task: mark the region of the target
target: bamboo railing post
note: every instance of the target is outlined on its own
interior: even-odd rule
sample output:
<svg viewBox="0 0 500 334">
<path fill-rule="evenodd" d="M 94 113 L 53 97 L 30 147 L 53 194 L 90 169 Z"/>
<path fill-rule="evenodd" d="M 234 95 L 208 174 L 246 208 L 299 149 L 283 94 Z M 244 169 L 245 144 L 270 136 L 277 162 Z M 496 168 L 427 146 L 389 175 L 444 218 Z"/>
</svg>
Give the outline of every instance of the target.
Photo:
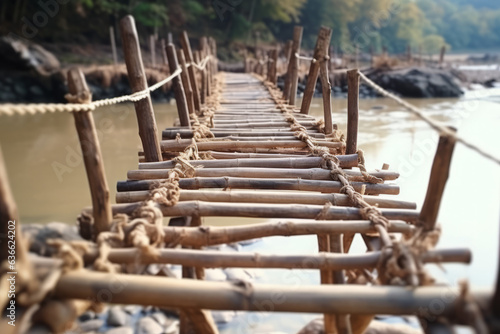
<svg viewBox="0 0 500 334">
<path fill-rule="evenodd" d="M 170 31 L 167 35 L 167 45 L 170 44 L 174 44 L 173 37 L 173 35 Z"/>
<path fill-rule="evenodd" d="M 494 318 L 497 323 L 500 319 L 500 266 L 497 266 L 497 273 L 495 291 L 490 304 L 490 311 Z M 500 245 L 497 252 L 498 256 L 499 262 L 500 260 Z"/>
<path fill-rule="evenodd" d="M 113 26 L 110 26 L 109 30 L 110 34 L 110 40 L 112 51 L 114 65 L 117 65 L 118 63 L 117 50 L 116 46 L 115 35 Z"/>
<path fill-rule="evenodd" d="M 295 26 L 293 34 L 293 41 L 292 48 L 290 54 L 290 60 L 288 66 L 283 96 L 285 100 L 288 100 L 290 105 L 295 105 L 296 99 L 298 82 L 299 60 L 297 56 L 300 52 L 300 47 L 302 40 L 303 31 L 303 27 L 299 26 Z"/>
<path fill-rule="evenodd" d="M 331 99 L 331 85 L 329 77 L 327 59 L 330 59 L 326 53 L 325 60 L 320 62 L 320 78 L 322 86 L 322 93 L 324 113 L 325 131 L 325 135 L 331 135 L 333 132 L 332 106 Z M 325 50 L 328 51 L 328 49 Z"/>
<path fill-rule="evenodd" d="M 292 47 L 293 45 L 293 40 L 288 40 L 285 45 L 284 50 L 284 56 L 286 59 L 286 67 L 288 70 L 289 63 L 290 63 Z"/>
<path fill-rule="evenodd" d="M 425 200 L 420 213 L 419 222 L 423 227 L 425 231 L 430 231 L 434 229 L 436 224 L 440 205 L 446 183 L 448 178 L 451 161 L 455 145 L 455 139 L 442 135 L 440 137 L 435 157 L 433 163 Z"/>
<path fill-rule="evenodd" d="M 336 314 L 335 317 L 336 328 L 336 333 L 341 334 L 350 334 L 352 333 L 350 320 L 350 316 L 347 314 Z M 342 254 L 344 249 L 342 239 L 343 241 L 343 235 L 336 233 L 329 235 L 330 241 L 330 247 L 329 251 L 333 253 Z M 343 270 L 337 270 L 332 272 L 333 280 L 333 284 L 345 284 L 345 276 Z"/>
<path fill-rule="evenodd" d="M 179 75 L 173 79 L 173 86 L 177 107 L 180 125 L 191 128 L 190 121 L 188 105 L 183 85 L 181 76 Z M 175 46 L 173 44 L 169 44 L 166 49 L 166 50 L 170 72 L 173 73 L 179 69 Z"/>
<path fill-rule="evenodd" d="M 178 49 L 177 52 L 178 60 L 180 64 L 182 71 L 181 76 L 187 101 L 189 113 L 193 114 L 195 113 L 195 109 L 193 96 L 193 92 L 185 59 L 184 54 L 182 49 Z"/>
<path fill-rule="evenodd" d="M 358 123 L 359 115 L 359 71 L 356 69 L 347 72 L 348 86 L 348 101 L 347 112 L 348 114 L 347 127 L 346 154 L 352 154 L 357 152 Z"/>
<path fill-rule="evenodd" d="M 206 101 L 206 99 L 209 95 L 208 80 L 208 70 L 209 66 L 208 63 L 202 71 L 201 69 L 201 81 L 202 101 L 203 105 Z M 202 37 L 200 40 L 200 48 L 199 52 L 200 56 L 200 61 L 203 61 L 208 54 L 207 45 L 207 41 L 206 37 Z"/>
<path fill-rule="evenodd" d="M 205 104 L 206 102 L 206 97 L 205 76 L 205 71 L 203 70 L 198 70 L 199 75 L 197 79 L 198 79 L 198 83 L 200 100 L 201 106 Z M 199 64 L 202 60 L 201 52 L 198 50 L 194 52 L 194 59 L 197 64 Z"/>
<path fill-rule="evenodd" d="M 335 333 L 335 315 L 327 313 L 323 314 L 324 320 L 325 333 Z M 329 252 L 330 246 L 330 240 L 329 235 L 326 234 L 317 236 L 318 242 L 318 248 L 319 252 Z M 333 282 L 332 270 L 320 270 L 320 278 L 321 284 L 332 284 Z"/>
<path fill-rule="evenodd" d="M 0 149 L 0 247 L 0 278 L 2 281 L 1 288 L 2 294 L 0 297 L 0 306 L 4 311 L 9 301 L 8 284 L 6 275 L 10 272 L 15 272 L 15 278 L 16 294 L 20 294 L 24 289 L 33 290 L 36 281 L 32 272 L 32 266 L 28 257 L 28 247 L 23 237 L 16 203 L 13 196 L 9 182 L 2 150 Z M 11 260 L 14 255 L 14 261 L 8 261 Z M 11 253 L 14 249 L 14 254 Z"/>
<path fill-rule="evenodd" d="M 441 67 L 444 63 L 446 50 L 446 46 L 442 46 L 440 53 L 439 64 Z"/>
<path fill-rule="evenodd" d="M 271 74 L 272 58 L 272 54 L 271 56 L 272 50 L 269 50 L 267 53 L 267 75 L 266 80 L 270 82 L 271 80 Z"/>
<path fill-rule="evenodd" d="M 161 39 L 161 48 L 163 63 L 164 65 L 168 66 L 168 59 L 166 51 L 166 46 L 165 39 Z"/>
<path fill-rule="evenodd" d="M 193 92 L 193 97 L 195 109 L 197 112 L 201 111 L 201 105 L 197 79 L 195 70 L 194 66 L 189 66 L 189 74 L 191 85 Z M 193 53 L 190 44 L 188 35 L 186 31 L 184 31 L 181 36 L 181 42 L 185 57 L 187 63 L 190 64 L 194 62 Z"/>
<path fill-rule="evenodd" d="M 154 35 L 150 35 L 149 41 L 150 43 L 150 47 L 151 57 L 152 67 L 155 68 L 156 66 L 156 50 L 155 41 L 155 37 Z"/>
<path fill-rule="evenodd" d="M 88 111 L 73 112 L 75 124 L 79 139 L 91 194 L 94 220 L 93 229 L 95 238 L 100 232 L 109 231 L 111 224 L 113 218 L 111 208 L 109 187 L 107 183 L 101 150 L 92 112 Z M 79 69 L 73 68 L 68 73 L 68 83 L 69 93 L 76 98 L 87 103 L 91 101 L 91 95 L 83 74 Z"/>
<path fill-rule="evenodd" d="M 278 58 L 278 51 L 279 50 L 275 49 L 271 51 L 271 69 L 270 80 L 275 86 L 277 83 L 277 78 Z"/>
<path fill-rule="evenodd" d="M 322 27 L 319 33 L 313 57 L 316 61 L 312 60 L 307 81 L 306 89 L 305 89 L 300 112 L 303 114 L 308 114 L 314 93 L 320 69 L 320 65 L 324 62 L 328 52 L 328 47 L 330 42 L 332 31 L 331 29 L 326 27 Z"/>
<path fill-rule="evenodd" d="M 125 58 L 130 85 L 134 93 L 147 89 L 148 87 L 139 44 L 134 18 L 129 15 L 122 19 L 120 24 Z M 151 97 L 149 96 L 134 103 L 139 127 L 139 133 L 145 155 L 146 161 L 161 161 L 162 157 L 158 138 L 157 129 Z"/>
</svg>

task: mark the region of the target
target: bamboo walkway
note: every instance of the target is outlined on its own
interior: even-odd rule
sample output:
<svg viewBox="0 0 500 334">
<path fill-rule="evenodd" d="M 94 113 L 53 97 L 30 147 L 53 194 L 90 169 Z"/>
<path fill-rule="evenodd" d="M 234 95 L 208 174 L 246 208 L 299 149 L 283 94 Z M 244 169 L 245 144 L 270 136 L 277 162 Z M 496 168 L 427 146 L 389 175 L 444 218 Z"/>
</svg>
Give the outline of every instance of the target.
<svg viewBox="0 0 500 334">
<path fill-rule="evenodd" d="M 19 221 L 0 153 L 0 212 L 2 232 L 7 236 L 12 229 L 16 235 L 18 304 L 25 309 L 26 322 L 36 319 L 58 333 L 70 328 L 75 318 L 89 308 L 97 308 L 101 303 L 149 305 L 176 309 L 181 320 L 181 333 L 219 333 L 209 310 L 235 310 L 265 312 L 302 312 L 323 314 L 325 333 L 362 334 L 376 314 L 417 315 L 425 333 L 453 333 L 452 325 L 467 325 L 479 333 L 495 332 L 500 312 L 500 294 L 481 291 L 470 291 L 466 284 L 455 287 L 436 285 L 425 264 L 470 263 L 472 254 L 468 248 L 436 249 L 441 231 L 437 219 L 455 143 L 453 135 L 442 132 L 434 160 L 427 193 L 421 210 L 416 210 L 416 204 L 387 196 L 399 194 L 398 174 L 385 165 L 373 170 L 366 169 L 362 150 L 357 147 L 359 70 L 349 70 L 348 121 L 345 136 L 332 120 L 330 86 L 328 80 L 328 52 L 332 29 L 321 28 L 312 59 L 300 56 L 301 27 L 295 27 L 294 37 L 281 57 L 277 49 L 266 54 L 258 49 L 257 59 L 245 59 L 246 73 L 218 73 L 215 40 L 202 37 L 199 50 L 193 52 L 187 33 L 180 35 L 180 51 L 172 43 L 165 47 L 165 57 L 172 75 L 161 83 L 172 81 L 179 117 L 175 125 L 159 133 L 149 92 L 154 88 L 147 85 L 134 20 L 130 16 L 121 20 L 121 30 L 132 95 L 94 103 L 81 71 L 73 69 L 68 72 L 69 106 L 32 106 L 2 107 L 10 112 L 72 111 L 81 145 L 92 198 L 92 207 L 84 209 L 78 220 L 78 229 L 85 242 L 51 241 L 59 260 L 29 256 L 18 225 L 11 227 L 3 222 Z M 127 179 L 117 183 L 116 205 L 112 205 L 92 113 L 99 106 L 122 101 L 134 101 L 143 151 L 139 153 L 138 169 L 128 171 Z M 321 286 L 270 284 L 255 284 L 247 282 L 209 282 L 205 280 L 205 268 L 252 268 L 315 269 L 321 279 Z M 310 235 L 317 237 L 318 252 L 312 255 L 294 254 L 292 238 L 288 255 L 215 251 L 207 247 L 275 236 L 293 236 Z M 203 217 L 237 217 L 278 219 L 263 223 L 221 227 L 203 226 Z M 182 266 L 182 279 L 147 275 L 145 268 L 150 264 L 176 264 Z M 308 81 L 300 108 L 295 108 L 298 61 L 310 61 Z M 323 88 L 324 116 L 321 121 L 308 114 L 318 78 Z M 366 254 L 349 254 L 355 235 L 360 235 L 366 247 Z M 283 93 L 276 85 L 281 62 L 287 70 Z M 5 283 L 1 286 L 0 307 L 10 305 Z M 9 263 L 9 249 L 5 241 L 2 245 L 2 262 Z M 1 333 L 12 333 L 13 329 L 0 321 Z M 3 281 L 8 273 L 6 264 L 1 271 Z M 170 225 L 164 225 L 164 218 L 170 218 Z"/>
</svg>

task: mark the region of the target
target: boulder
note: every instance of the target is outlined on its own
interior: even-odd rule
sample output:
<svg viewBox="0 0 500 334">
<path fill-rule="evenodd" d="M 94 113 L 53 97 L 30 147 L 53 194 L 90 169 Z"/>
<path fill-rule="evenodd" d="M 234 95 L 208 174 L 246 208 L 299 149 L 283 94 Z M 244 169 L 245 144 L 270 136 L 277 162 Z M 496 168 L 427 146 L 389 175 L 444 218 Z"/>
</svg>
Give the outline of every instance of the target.
<svg viewBox="0 0 500 334">
<path fill-rule="evenodd" d="M 38 44 L 23 40 L 10 36 L 4 36 L 0 38 L 0 67 L 10 70 L 16 70 L 27 71 L 34 70 L 40 74 L 47 74 L 60 70 L 60 64 L 57 58 L 51 53 Z"/>
<path fill-rule="evenodd" d="M 364 74 L 380 86 L 385 89 L 403 97 L 418 98 L 449 97 L 460 97 L 463 93 L 460 82 L 452 72 L 447 70 L 430 68 L 407 68 L 394 70 L 382 69 L 376 69 Z"/>
</svg>

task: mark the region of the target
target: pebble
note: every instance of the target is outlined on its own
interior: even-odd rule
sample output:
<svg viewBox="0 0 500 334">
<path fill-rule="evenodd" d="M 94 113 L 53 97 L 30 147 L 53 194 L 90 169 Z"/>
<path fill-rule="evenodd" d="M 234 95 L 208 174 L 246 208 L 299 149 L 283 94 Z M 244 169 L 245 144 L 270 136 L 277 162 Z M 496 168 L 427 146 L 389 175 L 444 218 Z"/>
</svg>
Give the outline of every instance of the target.
<svg viewBox="0 0 500 334">
<path fill-rule="evenodd" d="M 127 305 L 123 307 L 123 310 L 129 314 L 131 314 L 131 315 L 139 312 L 142 308 L 142 306 L 136 305 Z"/>
<path fill-rule="evenodd" d="M 175 334 L 179 333 L 179 322 L 178 320 L 174 320 L 169 326 L 168 325 L 164 332 L 166 334 Z"/>
<path fill-rule="evenodd" d="M 93 319 L 80 323 L 79 326 L 81 331 L 84 332 L 98 331 L 104 324 L 104 320 L 100 319 Z"/>
<path fill-rule="evenodd" d="M 160 325 L 164 327 L 165 326 L 166 326 L 169 320 L 162 312 L 156 312 L 152 314 L 151 317 L 152 318 Z"/>
<path fill-rule="evenodd" d="M 134 332 L 132 328 L 124 326 L 120 327 L 118 327 L 111 329 L 106 332 L 106 334 L 134 334 Z"/>
<path fill-rule="evenodd" d="M 108 313 L 107 324 L 107 325 L 112 326 L 126 326 L 129 320 L 129 316 L 121 307 L 117 306 L 112 306 Z"/>
<path fill-rule="evenodd" d="M 159 334 L 163 333 L 163 327 L 161 326 L 154 320 L 150 317 L 146 317 L 140 319 L 137 324 L 136 333 L 139 334 Z"/>
<path fill-rule="evenodd" d="M 84 322 L 90 320 L 97 318 L 96 317 L 95 313 L 91 311 L 87 311 L 80 315 L 81 316 L 77 319 L 81 322 Z"/>
</svg>

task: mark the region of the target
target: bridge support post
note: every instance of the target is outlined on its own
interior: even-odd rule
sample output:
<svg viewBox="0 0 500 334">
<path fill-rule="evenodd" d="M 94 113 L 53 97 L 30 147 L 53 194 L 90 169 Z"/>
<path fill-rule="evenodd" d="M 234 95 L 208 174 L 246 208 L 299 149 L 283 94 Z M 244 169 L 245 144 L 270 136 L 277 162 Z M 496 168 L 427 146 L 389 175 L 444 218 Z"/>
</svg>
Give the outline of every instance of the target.
<svg viewBox="0 0 500 334">
<path fill-rule="evenodd" d="M 129 15 L 122 19 L 120 23 L 124 52 L 129 81 L 133 92 L 137 92 L 142 91 L 148 88 L 146 77 L 141 54 L 134 18 Z M 148 95 L 147 97 L 134 103 L 139 127 L 139 133 L 142 143 L 146 161 L 151 162 L 162 161 L 160 145 L 158 138 L 156 121 L 152 104 L 151 97 Z"/>
<path fill-rule="evenodd" d="M 355 154 L 357 151 L 358 123 L 359 115 L 359 74 L 358 69 L 347 71 L 348 88 L 347 127 L 346 154 Z"/>
<path fill-rule="evenodd" d="M 94 222 L 92 230 L 92 237 L 96 238 L 98 234 L 105 231 L 109 231 L 113 218 L 111 209 L 109 189 L 106 178 L 102 154 L 92 112 L 90 111 L 77 111 L 73 113 L 75 124 L 79 139 L 91 194 Z M 73 68 L 68 73 L 68 86 L 70 94 L 78 101 L 85 103 L 91 102 L 91 94 L 85 80 L 83 73 L 77 68 Z M 85 230 L 81 226 L 81 232 Z M 87 238 L 88 235 L 81 235 Z M 88 234 L 87 232 L 82 234 Z"/>
<path fill-rule="evenodd" d="M 173 79 L 173 86 L 177 107 L 179 119 L 181 126 L 190 127 L 190 122 L 188 106 L 186 97 L 181 76 L 179 75 Z M 178 62 L 175 46 L 173 44 L 169 44 L 166 48 L 170 73 L 174 73 L 176 71 L 180 68 Z"/>
<path fill-rule="evenodd" d="M 197 82 L 195 69 L 194 66 L 189 66 L 189 75 L 193 92 L 193 97 L 195 109 L 197 112 L 201 111 L 201 105 L 198 82 Z M 185 57 L 187 63 L 190 64 L 194 62 L 193 53 L 190 44 L 188 35 L 186 31 L 184 31 L 181 36 L 181 42 Z"/>
</svg>

